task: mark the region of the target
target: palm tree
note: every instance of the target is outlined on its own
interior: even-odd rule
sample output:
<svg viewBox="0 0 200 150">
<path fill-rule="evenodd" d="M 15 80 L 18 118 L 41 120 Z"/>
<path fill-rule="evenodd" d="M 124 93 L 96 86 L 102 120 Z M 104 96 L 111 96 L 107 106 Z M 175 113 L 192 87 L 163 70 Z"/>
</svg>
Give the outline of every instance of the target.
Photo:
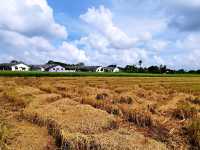
<svg viewBox="0 0 200 150">
<path fill-rule="evenodd" d="M 142 60 L 139 60 L 138 65 L 139 63 L 140 69 L 142 65 Z"/>
</svg>

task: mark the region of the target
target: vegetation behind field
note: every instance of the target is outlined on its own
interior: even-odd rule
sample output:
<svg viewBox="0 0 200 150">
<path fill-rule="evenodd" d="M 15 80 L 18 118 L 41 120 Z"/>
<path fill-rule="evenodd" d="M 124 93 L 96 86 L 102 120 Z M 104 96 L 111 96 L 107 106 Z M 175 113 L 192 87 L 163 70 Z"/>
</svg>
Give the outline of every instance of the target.
<svg viewBox="0 0 200 150">
<path fill-rule="evenodd" d="M 183 73 L 171 74 L 149 73 L 130 73 L 122 72 L 116 73 L 106 72 L 102 73 L 90 72 L 75 72 L 71 73 L 61 72 L 38 72 L 34 71 L 26 72 L 5 71 L 0 71 L 0 76 L 5 77 L 200 77 L 200 74 L 194 73 Z"/>
</svg>

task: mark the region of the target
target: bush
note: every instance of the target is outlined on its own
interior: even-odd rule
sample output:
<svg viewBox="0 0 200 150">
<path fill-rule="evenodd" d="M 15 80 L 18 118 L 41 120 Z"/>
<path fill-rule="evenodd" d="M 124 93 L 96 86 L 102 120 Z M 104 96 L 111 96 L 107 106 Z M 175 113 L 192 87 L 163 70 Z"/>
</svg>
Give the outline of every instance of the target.
<svg viewBox="0 0 200 150">
<path fill-rule="evenodd" d="M 197 147 L 197 149 L 200 149 L 200 118 L 192 120 L 188 127 L 187 128 L 188 136 L 192 145 Z"/>
</svg>

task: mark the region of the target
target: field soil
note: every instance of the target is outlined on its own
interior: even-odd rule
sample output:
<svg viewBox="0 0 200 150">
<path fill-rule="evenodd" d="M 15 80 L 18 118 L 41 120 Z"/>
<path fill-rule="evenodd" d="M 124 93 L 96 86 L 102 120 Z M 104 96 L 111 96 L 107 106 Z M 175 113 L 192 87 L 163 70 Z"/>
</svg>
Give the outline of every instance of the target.
<svg viewBox="0 0 200 150">
<path fill-rule="evenodd" d="M 53 150 L 57 149 L 68 150 L 157 150 L 178 149 L 182 150 L 193 149 L 200 149 L 200 77 L 45 77 L 41 78 L 31 77 L 0 77 L 0 149 L 23 150 Z"/>
</svg>

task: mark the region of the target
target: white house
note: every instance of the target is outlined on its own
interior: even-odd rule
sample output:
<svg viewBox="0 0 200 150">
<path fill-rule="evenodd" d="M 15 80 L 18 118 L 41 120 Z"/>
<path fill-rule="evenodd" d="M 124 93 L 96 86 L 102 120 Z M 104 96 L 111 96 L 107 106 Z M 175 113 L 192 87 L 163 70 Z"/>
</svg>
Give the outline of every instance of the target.
<svg viewBox="0 0 200 150">
<path fill-rule="evenodd" d="M 117 67 L 113 68 L 113 71 L 111 72 L 120 72 L 120 69 Z"/>
<path fill-rule="evenodd" d="M 102 66 L 96 68 L 96 72 L 104 72 L 104 67 L 100 67 Z"/>
<path fill-rule="evenodd" d="M 30 68 L 31 71 L 39 71 L 44 72 L 45 71 L 45 67 L 42 65 L 31 65 Z"/>
<path fill-rule="evenodd" d="M 12 72 L 13 71 L 29 71 L 30 67 L 28 65 L 21 63 L 13 65 L 11 67 Z"/>
<path fill-rule="evenodd" d="M 49 67 L 45 70 L 47 71 L 50 72 L 66 72 L 66 69 L 62 66 L 58 65 L 54 65 Z"/>
<path fill-rule="evenodd" d="M 105 71 L 108 72 L 120 72 L 119 66 L 118 68 L 116 65 L 111 65 L 109 66 L 104 68 Z"/>
<path fill-rule="evenodd" d="M 65 67 L 65 72 L 77 72 L 78 67 L 77 66 L 73 66 L 67 65 Z"/>
<path fill-rule="evenodd" d="M 8 63 L 0 64 L 0 70 L 9 71 L 7 70 L 14 71 L 29 71 L 30 69 L 31 68 L 27 65 L 21 62 L 19 62 L 15 61 L 15 62 Z"/>
<path fill-rule="evenodd" d="M 104 67 L 100 66 L 81 66 L 83 67 L 79 67 L 78 71 L 79 69 L 79 71 L 88 72 L 104 72 L 104 70 L 105 72 Z"/>
</svg>

